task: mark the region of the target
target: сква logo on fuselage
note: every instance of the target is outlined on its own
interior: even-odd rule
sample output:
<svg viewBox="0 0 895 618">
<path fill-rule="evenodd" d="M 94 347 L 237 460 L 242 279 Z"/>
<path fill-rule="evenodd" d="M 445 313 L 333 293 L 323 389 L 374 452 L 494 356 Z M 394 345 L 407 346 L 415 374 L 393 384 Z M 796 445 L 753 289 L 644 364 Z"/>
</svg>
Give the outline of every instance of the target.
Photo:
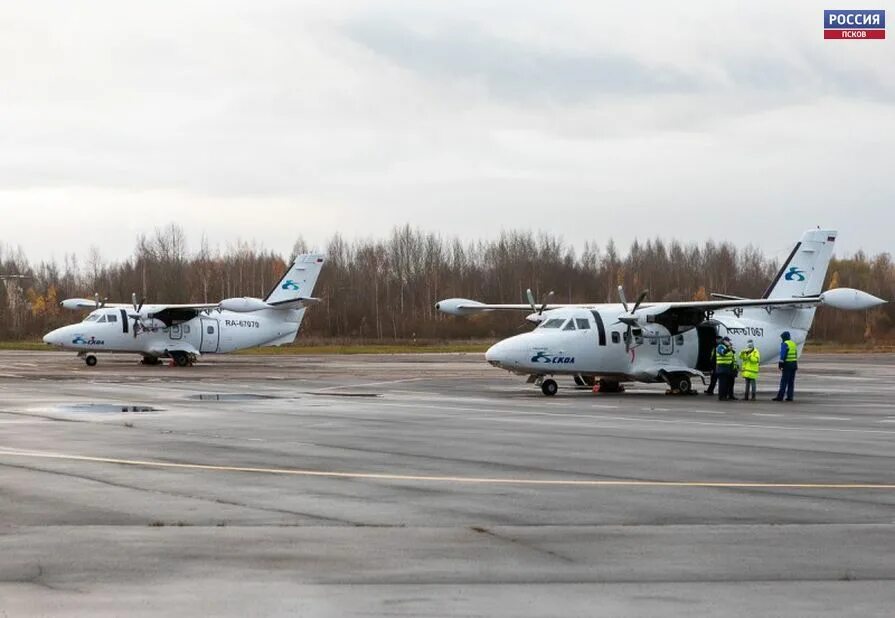
<svg viewBox="0 0 895 618">
<path fill-rule="evenodd" d="M 531 363 L 556 364 L 571 364 L 575 362 L 575 357 L 570 357 L 551 355 L 543 351 L 538 351 L 535 355 L 531 357 Z"/>
<path fill-rule="evenodd" d="M 794 266 L 789 269 L 785 275 L 785 280 L 793 280 L 797 281 L 802 282 L 806 280 L 806 276 L 804 272 L 798 267 Z"/>
<path fill-rule="evenodd" d="M 291 280 L 287 280 L 282 284 L 281 289 L 288 290 L 299 291 L 299 285 L 295 281 Z"/>
<path fill-rule="evenodd" d="M 97 340 L 93 335 L 89 339 L 85 339 L 83 335 L 77 335 L 72 339 L 72 344 L 77 345 L 104 345 L 104 340 Z"/>
</svg>

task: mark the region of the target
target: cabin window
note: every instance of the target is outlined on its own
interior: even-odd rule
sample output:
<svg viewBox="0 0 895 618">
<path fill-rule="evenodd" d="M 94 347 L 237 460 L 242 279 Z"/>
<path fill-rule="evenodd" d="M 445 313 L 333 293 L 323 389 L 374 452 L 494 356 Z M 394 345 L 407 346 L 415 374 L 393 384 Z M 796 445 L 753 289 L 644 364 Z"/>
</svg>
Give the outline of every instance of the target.
<svg viewBox="0 0 895 618">
<path fill-rule="evenodd" d="M 556 318 L 552 318 L 542 323 L 541 328 L 560 328 L 566 320 L 564 319 Z"/>
<path fill-rule="evenodd" d="M 107 322 L 113 323 L 117 323 L 118 319 L 117 320 L 117 315 L 113 314 L 109 314 L 105 317 L 107 317 Z"/>
<path fill-rule="evenodd" d="M 611 332 L 611 337 L 612 343 L 617 344 L 621 342 L 621 338 L 619 332 L 615 331 Z"/>
<path fill-rule="evenodd" d="M 182 327 L 182 332 L 185 334 L 189 334 L 190 332 L 190 326 L 185 324 Z"/>
<path fill-rule="evenodd" d="M 676 345 L 678 346 L 682 346 L 684 342 L 684 338 L 683 335 L 678 334 L 680 335 L 676 335 L 675 340 Z"/>
<path fill-rule="evenodd" d="M 208 326 L 207 329 L 207 334 L 211 335 L 214 334 L 214 326 Z"/>
<path fill-rule="evenodd" d="M 575 320 L 573 319 L 569 319 L 567 323 L 563 329 L 565 331 L 571 331 L 575 330 Z"/>
<path fill-rule="evenodd" d="M 586 330 L 590 329 L 590 324 L 588 318 L 578 318 L 574 321 L 576 321 L 576 325 L 579 330 Z"/>
</svg>

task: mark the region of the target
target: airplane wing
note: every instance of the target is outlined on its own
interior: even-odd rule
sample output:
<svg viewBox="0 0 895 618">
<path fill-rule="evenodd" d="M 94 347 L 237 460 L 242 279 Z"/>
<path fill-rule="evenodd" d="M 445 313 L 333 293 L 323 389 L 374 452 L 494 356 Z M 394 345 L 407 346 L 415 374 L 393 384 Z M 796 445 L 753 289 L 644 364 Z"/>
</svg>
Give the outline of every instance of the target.
<svg viewBox="0 0 895 618">
<path fill-rule="evenodd" d="M 654 308 L 660 308 L 667 310 L 676 308 L 711 311 L 741 307 L 802 306 L 816 305 L 823 302 L 823 296 L 817 296 L 788 299 L 729 299 L 706 301 L 681 301 L 661 303 L 653 303 L 645 302 L 640 305 L 641 309 Z M 522 303 L 518 304 L 490 304 L 467 299 L 447 299 L 436 304 L 436 309 L 451 315 L 466 315 L 482 312 L 506 310 L 511 311 L 533 311 L 531 305 Z M 544 306 L 544 311 L 568 307 L 589 308 L 599 307 L 601 303 L 569 303 L 565 304 L 548 304 Z"/>
<path fill-rule="evenodd" d="M 134 307 L 132 303 L 98 303 L 95 299 L 79 298 L 64 299 L 60 304 L 63 308 L 73 310 L 93 310 L 99 308 L 124 309 L 133 311 Z M 190 309 L 198 311 L 217 308 L 220 303 L 188 304 L 166 304 L 162 305 L 156 304 L 145 306 L 140 313 L 156 313 L 165 309 Z"/>
</svg>

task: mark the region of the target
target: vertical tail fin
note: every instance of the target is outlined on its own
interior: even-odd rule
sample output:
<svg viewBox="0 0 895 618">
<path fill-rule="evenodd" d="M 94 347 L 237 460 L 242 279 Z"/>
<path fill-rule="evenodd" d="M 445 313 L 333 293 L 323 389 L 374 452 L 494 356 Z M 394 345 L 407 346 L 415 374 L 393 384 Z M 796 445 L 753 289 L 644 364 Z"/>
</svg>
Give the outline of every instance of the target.
<svg viewBox="0 0 895 618">
<path fill-rule="evenodd" d="M 826 230 L 816 229 L 806 231 L 787 258 L 764 294 L 763 298 L 774 299 L 820 295 L 832 254 L 837 234 L 836 230 Z"/>
<path fill-rule="evenodd" d="M 325 256 L 318 254 L 303 254 L 297 256 L 285 273 L 264 299 L 267 304 L 279 304 L 299 299 L 312 297 L 313 290 L 325 260 Z"/>
</svg>

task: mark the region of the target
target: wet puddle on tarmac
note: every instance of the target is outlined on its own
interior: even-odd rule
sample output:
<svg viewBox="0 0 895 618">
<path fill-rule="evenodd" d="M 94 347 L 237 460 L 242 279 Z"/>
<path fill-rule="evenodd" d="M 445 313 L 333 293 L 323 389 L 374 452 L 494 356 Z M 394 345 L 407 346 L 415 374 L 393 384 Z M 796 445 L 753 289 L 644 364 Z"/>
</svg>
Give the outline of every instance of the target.
<svg viewBox="0 0 895 618">
<path fill-rule="evenodd" d="M 268 400 L 280 398 L 272 395 L 245 393 L 199 393 L 201 394 L 188 395 L 187 399 L 202 401 L 240 402 L 245 401 Z"/>
<path fill-rule="evenodd" d="M 51 412 L 74 413 L 136 413 L 157 412 L 162 410 L 150 406 L 125 404 L 105 403 L 77 403 L 75 404 L 57 404 L 43 409 Z"/>
</svg>

